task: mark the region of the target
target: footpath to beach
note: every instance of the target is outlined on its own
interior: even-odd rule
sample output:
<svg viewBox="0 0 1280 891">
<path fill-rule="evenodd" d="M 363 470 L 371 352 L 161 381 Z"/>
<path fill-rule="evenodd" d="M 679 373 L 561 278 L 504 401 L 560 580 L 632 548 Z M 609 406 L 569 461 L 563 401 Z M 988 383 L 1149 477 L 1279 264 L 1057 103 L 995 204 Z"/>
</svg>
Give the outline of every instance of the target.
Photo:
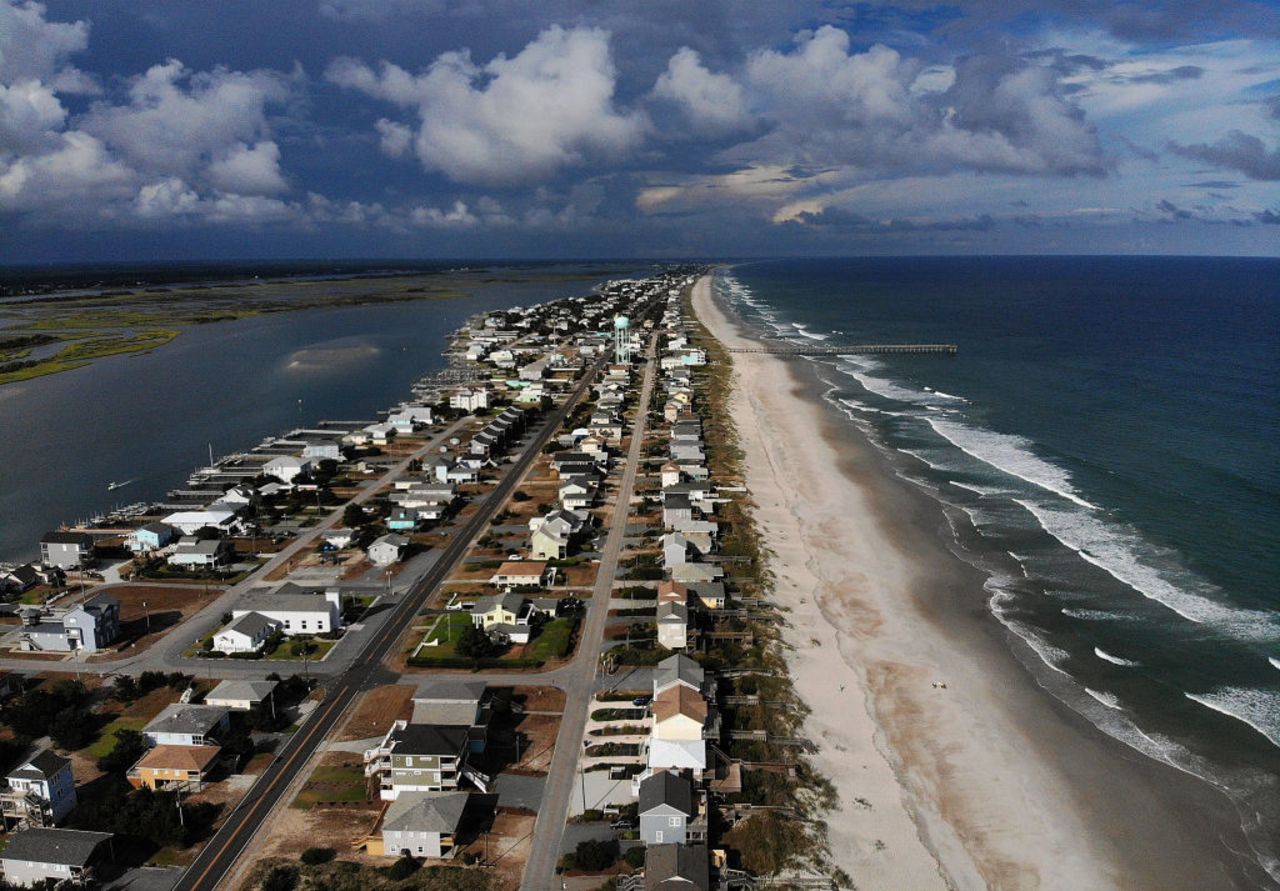
<svg viewBox="0 0 1280 891">
<path fill-rule="evenodd" d="M 1120 760 L 1099 741 L 1061 719 L 994 637 L 975 632 L 982 579 L 946 552 L 906 497 L 894 497 L 871 445 L 835 439 L 828 411 L 779 356 L 747 352 L 734 354 L 732 407 L 761 538 L 771 552 L 777 600 L 787 612 L 788 657 L 797 691 L 812 711 L 804 730 L 820 749 L 813 762 L 836 786 L 840 809 L 827 817 L 832 856 L 862 889 L 1028 888 L 1063 889 L 1228 887 L 1219 871 L 1160 833 L 1183 833 L 1156 826 L 1164 808 L 1145 782 L 1114 766 Z M 756 346 L 716 304 L 708 275 L 695 286 L 692 305 L 699 319 L 727 349 Z"/>
</svg>

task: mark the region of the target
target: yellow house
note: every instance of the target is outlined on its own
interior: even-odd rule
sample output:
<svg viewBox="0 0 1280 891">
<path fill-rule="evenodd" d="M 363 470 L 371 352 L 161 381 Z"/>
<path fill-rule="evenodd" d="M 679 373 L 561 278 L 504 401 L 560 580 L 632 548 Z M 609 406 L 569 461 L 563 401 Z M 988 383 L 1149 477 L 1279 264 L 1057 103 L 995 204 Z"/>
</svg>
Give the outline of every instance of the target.
<svg viewBox="0 0 1280 891">
<path fill-rule="evenodd" d="M 156 791 L 177 786 L 197 789 L 201 787 L 207 774 L 222 749 L 218 746 L 197 746 L 159 745 L 149 750 L 128 772 L 128 781 L 136 788 L 146 787 Z"/>
<path fill-rule="evenodd" d="M 707 703 L 699 693 L 683 685 L 677 685 L 664 690 L 651 702 L 654 719 L 653 736 L 658 739 L 669 740 L 701 740 L 708 715 Z"/>
</svg>

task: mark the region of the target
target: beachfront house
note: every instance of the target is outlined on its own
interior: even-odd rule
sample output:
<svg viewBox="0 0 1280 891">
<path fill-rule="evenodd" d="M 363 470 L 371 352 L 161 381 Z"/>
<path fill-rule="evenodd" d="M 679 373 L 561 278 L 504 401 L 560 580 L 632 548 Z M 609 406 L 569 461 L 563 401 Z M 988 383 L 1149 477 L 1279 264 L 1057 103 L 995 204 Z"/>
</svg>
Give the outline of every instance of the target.
<svg viewBox="0 0 1280 891">
<path fill-rule="evenodd" d="M 41 563 L 63 569 L 79 569 L 91 563 L 94 557 L 94 544 L 92 536 L 87 533 L 75 532 L 52 531 L 44 534 L 40 541 Z"/>
<path fill-rule="evenodd" d="M 6 829 L 34 826 L 50 826 L 62 821 L 77 803 L 75 784 L 70 760 L 59 755 L 48 749 L 42 749 L 25 759 L 5 776 L 5 787 L 0 788 L 0 816 Z"/>
<path fill-rule="evenodd" d="M 689 609 L 683 602 L 670 602 L 660 603 L 656 607 L 657 641 L 660 646 L 670 650 L 685 649 L 688 644 Z"/>
<path fill-rule="evenodd" d="M 707 891 L 711 888 L 709 872 L 709 858 L 707 849 L 704 845 L 655 844 L 645 847 L 644 891 Z"/>
<path fill-rule="evenodd" d="M 698 806 L 693 785 L 690 780 L 679 774 L 666 770 L 655 772 L 643 779 L 639 785 L 638 808 L 640 838 L 647 846 L 667 843 L 684 844 L 689 840 L 689 825 L 698 815 Z M 705 829 L 700 828 L 700 834 L 705 835 Z"/>
<path fill-rule="evenodd" d="M 0 857 L 0 867 L 6 883 L 21 887 L 43 887 L 49 884 L 58 886 L 87 887 L 94 884 L 96 866 L 113 859 L 110 833 L 45 827 L 28 829 L 13 834 Z"/>
<path fill-rule="evenodd" d="M 455 838 L 471 795 L 466 792 L 415 792 L 401 795 L 387 808 L 382 825 L 382 853 L 386 856 L 407 856 L 435 859 L 452 857 L 456 849 Z"/>
<path fill-rule="evenodd" d="M 382 801 L 394 801 L 405 793 L 455 790 L 469 754 L 469 732 L 467 727 L 414 724 L 398 719 L 377 747 L 364 751 L 365 777 L 378 776 L 379 796 Z"/>
</svg>

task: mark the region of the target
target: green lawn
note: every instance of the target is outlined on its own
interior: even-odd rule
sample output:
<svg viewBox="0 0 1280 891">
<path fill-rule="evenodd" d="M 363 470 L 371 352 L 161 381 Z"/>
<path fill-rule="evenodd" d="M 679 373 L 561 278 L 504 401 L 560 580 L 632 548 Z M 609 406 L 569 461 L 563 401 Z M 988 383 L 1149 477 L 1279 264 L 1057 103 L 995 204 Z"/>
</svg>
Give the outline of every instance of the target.
<svg viewBox="0 0 1280 891">
<path fill-rule="evenodd" d="M 321 802 L 348 802 L 363 801 L 367 799 L 367 781 L 360 765 L 346 766 L 322 766 L 313 772 L 293 803 L 293 808 L 308 809 Z"/>
<path fill-rule="evenodd" d="M 145 719 L 137 718 L 118 718 L 109 723 L 102 731 L 98 739 L 86 749 L 86 753 L 95 758 L 105 757 L 116 747 L 116 731 L 121 730 L 140 730 L 148 723 Z"/>
<path fill-rule="evenodd" d="M 559 618 L 547 623 L 537 638 L 531 641 L 527 648 L 526 657 L 543 661 L 561 658 L 567 655 L 571 638 L 576 622 L 573 618 Z"/>
<path fill-rule="evenodd" d="M 267 660 L 276 660 L 302 662 L 304 658 L 300 655 L 292 655 L 290 642 L 286 638 L 276 649 L 273 653 L 267 656 Z M 317 648 L 306 658 L 310 663 L 322 660 L 332 648 L 336 645 L 337 641 L 322 639 L 314 639 L 310 642 Z"/>
<path fill-rule="evenodd" d="M 435 658 L 450 658 L 456 656 L 455 645 L 462 633 L 472 622 L 470 613 L 460 611 L 443 614 L 426 636 L 427 642 L 440 641 L 436 646 L 423 646 L 418 655 Z"/>
</svg>

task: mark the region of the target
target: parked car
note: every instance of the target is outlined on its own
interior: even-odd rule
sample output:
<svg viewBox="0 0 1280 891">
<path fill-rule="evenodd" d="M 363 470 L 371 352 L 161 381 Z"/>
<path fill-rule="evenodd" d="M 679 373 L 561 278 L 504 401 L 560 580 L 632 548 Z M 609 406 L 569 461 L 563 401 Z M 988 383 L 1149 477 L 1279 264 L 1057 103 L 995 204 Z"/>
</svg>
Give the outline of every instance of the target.
<svg viewBox="0 0 1280 891">
<path fill-rule="evenodd" d="M 633 706 L 640 707 L 647 707 L 650 703 L 653 697 L 649 696 L 637 696 L 632 701 Z"/>
</svg>

